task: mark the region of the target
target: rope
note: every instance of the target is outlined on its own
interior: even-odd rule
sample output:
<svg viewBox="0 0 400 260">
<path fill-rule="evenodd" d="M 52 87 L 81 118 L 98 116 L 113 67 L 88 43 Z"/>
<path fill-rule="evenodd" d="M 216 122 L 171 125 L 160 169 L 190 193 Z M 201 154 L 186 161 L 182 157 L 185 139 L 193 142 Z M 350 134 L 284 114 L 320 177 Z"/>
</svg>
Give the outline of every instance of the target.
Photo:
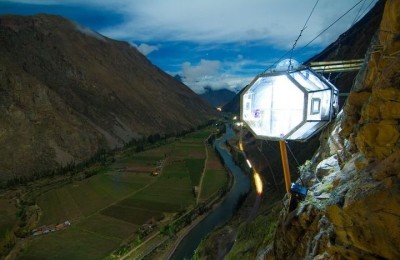
<svg viewBox="0 0 400 260">
<path fill-rule="evenodd" d="M 300 165 L 298 161 L 290 147 L 288 143 L 289 142 L 285 142 L 289 150 L 297 165 L 297 167 L 300 167 Z M 303 186 L 305 186 L 305 185 L 301 177 L 301 174 L 299 174 L 299 178 Z"/>
<path fill-rule="evenodd" d="M 289 150 L 297 165 L 297 166 L 301 166 L 300 165 L 294 154 L 291 149 L 288 143 L 289 142 L 284 142 L 286 143 L 288 148 L 289 148 Z"/>
</svg>

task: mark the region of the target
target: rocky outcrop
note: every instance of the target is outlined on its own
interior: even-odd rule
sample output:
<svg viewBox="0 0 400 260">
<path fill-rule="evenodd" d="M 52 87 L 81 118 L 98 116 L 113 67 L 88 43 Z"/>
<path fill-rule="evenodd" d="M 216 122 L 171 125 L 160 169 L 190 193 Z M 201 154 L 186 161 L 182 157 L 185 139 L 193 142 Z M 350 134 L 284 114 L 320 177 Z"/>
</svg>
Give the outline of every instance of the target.
<svg viewBox="0 0 400 260">
<path fill-rule="evenodd" d="M 282 211 L 271 250 L 266 254 L 267 258 L 280 259 L 400 259 L 400 126 L 399 122 L 400 92 L 400 10 L 400 0 L 387 0 L 377 39 L 371 47 L 366 60 L 368 64 L 360 74 L 343 110 L 334 125 L 321 136 L 321 147 L 312 160 L 302 167 L 301 172 L 309 191 L 305 200 L 300 202 L 292 212 Z"/>
</svg>

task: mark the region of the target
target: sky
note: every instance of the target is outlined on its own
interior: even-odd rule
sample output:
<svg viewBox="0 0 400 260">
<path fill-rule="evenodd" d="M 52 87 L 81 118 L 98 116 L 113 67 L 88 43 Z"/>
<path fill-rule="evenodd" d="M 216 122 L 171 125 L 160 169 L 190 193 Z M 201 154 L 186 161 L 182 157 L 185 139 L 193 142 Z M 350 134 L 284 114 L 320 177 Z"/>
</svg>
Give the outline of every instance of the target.
<svg viewBox="0 0 400 260">
<path fill-rule="evenodd" d="M 30 15 L 40 13 L 45 13 L 61 15 L 105 36 L 117 40 L 127 41 L 145 55 L 152 63 L 173 76 L 179 74 L 182 78 L 183 82 L 197 93 L 202 93 L 205 87 L 216 89 L 226 88 L 237 92 L 251 82 L 254 77 L 268 69 L 273 68 L 280 59 L 287 59 L 291 57 L 301 63 L 316 54 L 334 41 L 372 8 L 378 0 L 82 0 L 0 0 L 0 14 L 11 14 Z M 352 10 L 317 38 L 316 37 L 350 9 Z M 302 30 L 308 18 L 307 26 Z M 301 37 L 296 41 L 301 31 Z M 295 48 L 291 51 L 295 42 Z"/>
</svg>

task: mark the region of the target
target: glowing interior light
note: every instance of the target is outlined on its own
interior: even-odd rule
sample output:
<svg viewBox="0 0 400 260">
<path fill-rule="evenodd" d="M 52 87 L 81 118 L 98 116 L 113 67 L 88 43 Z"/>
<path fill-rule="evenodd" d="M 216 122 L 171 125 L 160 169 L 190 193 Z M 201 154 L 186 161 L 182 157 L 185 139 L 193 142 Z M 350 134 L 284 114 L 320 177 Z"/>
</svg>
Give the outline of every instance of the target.
<svg viewBox="0 0 400 260">
<path fill-rule="evenodd" d="M 248 163 L 249 168 L 252 168 L 252 166 L 249 160 L 247 159 L 246 158 L 247 165 Z"/>
<path fill-rule="evenodd" d="M 256 190 L 258 195 L 262 194 L 263 188 L 263 184 L 260 176 L 255 170 L 253 176 L 255 182 Z"/>
<path fill-rule="evenodd" d="M 243 92 L 241 96 L 241 120 L 244 121 L 256 137 L 269 140 L 304 140 L 310 137 L 314 133 L 330 122 L 337 110 L 337 105 L 338 91 L 334 86 L 321 76 L 308 69 L 299 69 L 301 70 L 275 72 L 261 75 L 256 77 L 252 82 Z"/>
<path fill-rule="evenodd" d="M 239 142 L 239 147 L 240 151 L 244 151 L 243 145 L 242 142 Z"/>
</svg>

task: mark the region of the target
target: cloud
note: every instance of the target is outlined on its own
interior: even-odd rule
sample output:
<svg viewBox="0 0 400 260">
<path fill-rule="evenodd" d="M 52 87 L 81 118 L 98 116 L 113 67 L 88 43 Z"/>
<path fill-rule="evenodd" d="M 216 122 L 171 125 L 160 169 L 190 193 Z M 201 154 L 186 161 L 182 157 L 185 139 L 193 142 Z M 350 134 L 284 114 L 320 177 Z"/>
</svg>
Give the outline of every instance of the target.
<svg viewBox="0 0 400 260">
<path fill-rule="evenodd" d="M 103 41 L 105 41 L 105 38 L 100 34 L 86 27 L 80 25 L 80 24 L 73 22 L 75 23 L 73 23 L 76 29 L 81 32 L 87 35 Z"/>
<path fill-rule="evenodd" d="M 182 64 L 182 68 L 184 76 L 187 78 L 196 78 L 203 77 L 205 78 L 214 76 L 218 74 L 219 72 L 220 65 L 221 65 L 219 61 L 213 61 L 202 59 L 198 65 L 193 66 L 190 62 L 186 62 Z"/>
<path fill-rule="evenodd" d="M 140 45 L 136 45 L 135 43 L 131 43 L 134 47 L 138 49 L 142 54 L 146 56 L 152 52 L 155 51 L 159 50 L 159 45 L 149 45 L 145 43 L 141 43 Z"/>
<path fill-rule="evenodd" d="M 203 92 L 206 85 L 214 89 L 226 88 L 237 91 L 245 86 L 257 75 L 275 63 L 279 57 L 291 49 L 314 5 L 316 0 L 288 0 L 284 1 L 272 0 L 209 0 L 193 1 L 171 0 L 117 0 L 111 1 L 105 0 L 17 0 L 7 0 L 5 1 L 31 4 L 68 6 L 72 8 L 84 6 L 86 10 L 100 10 L 119 18 L 111 24 L 96 24 L 96 31 L 108 37 L 142 44 L 132 44 L 145 55 L 150 55 L 153 62 L 173 75 L 179 74 L 183 76 L 184 83 L 198 93 Z M 302 62 L 332 42 L 375 4 L 378 0 L 343 0 L 341 1 L 319 1 L 317 6 L 298 42 L 293 57 Z M 352 11 L 319 37 L 306 50 L 301 48 L 310 41 L 358 2 L 361 2 Z"/>
<path fill-rule="evenodd" d="M 219 89 L 229 89 L 233 91 L 237 92 L 245 86 L 251 81 L 253 77 L 251 76 L 236 75 L 231 73 L 233 72 L 232 67 L 233 62 L 222 63 L 221 61 L 213 60 L 208 60 L 202 59 L 199 63 L 194 65 L 189 62 L 184 62 L 182 65 L 182 78 L 184 83 L 188 86 L 194 91 L 199 94 L 203 93 L 205 91 L 205 87 L 208 87 L 214 90 Z"/>
<path fill-rule="evenodd" d="M 310 0 L 306 1 L 290 0 L 283 1 L 251 0 L 222 0 L 216 1 L 212 0 L 192 1 L 170 0 L 148 0 L 146 1 L 126 1 L 123 10 L 119 10 L 125 17 L 124 23 L 108 28 L 104 28 L 101 32 L 109 37 L 133 39 L 144 41 L 179 41 L 212 42 L 261 41 L 286 48 L 291 46 L 299 33 L 315 2 Z M 300 43 L 305 44 L 344 13 L 358 1 L 354 0 L 344 1 L 320 1 L 303 34 Z M 314 42 L 318 44 L 331 42 L 341 33 L 348 28 L 359 10 L 360 5 L 330 29 L 325 35 Z"/>
<path fill-rule="evenodd" d="M 83 5 L 110 10 L 123 16 L 123 22 L 117 25 L 103 28 L 99 31 L 108 37 L 130 41 L 141 42 L 173 41 L 216 42 L 260 41 L 287 49 L 292 46 L 315 3 L 315 0 L 288 0 L 284 1 L 268 0 L 211 0 L 193 1 L 171 0 L 148 0 L 144 1 L 120 0 L 108 1 L 110 0 L 86 0 Z M 358 0 L 348 0 L 344 1 L 319 1 L 313 14 L 299 42 L 298 46 L 304 45 L 358 2 Z M 332 42 L 337 36 L 348 28 L 360 12 L 365 13 L 366 9 L 371 7 L 377 0 L 366 0 L 365 4 L 360 4 L 351 12 L 315 41 L 314 44 L 326 44 Z M 13 2 L 40 4 L 80 5 L 83 1 L 77 0 L 9 0 Z"/>
</svg>

